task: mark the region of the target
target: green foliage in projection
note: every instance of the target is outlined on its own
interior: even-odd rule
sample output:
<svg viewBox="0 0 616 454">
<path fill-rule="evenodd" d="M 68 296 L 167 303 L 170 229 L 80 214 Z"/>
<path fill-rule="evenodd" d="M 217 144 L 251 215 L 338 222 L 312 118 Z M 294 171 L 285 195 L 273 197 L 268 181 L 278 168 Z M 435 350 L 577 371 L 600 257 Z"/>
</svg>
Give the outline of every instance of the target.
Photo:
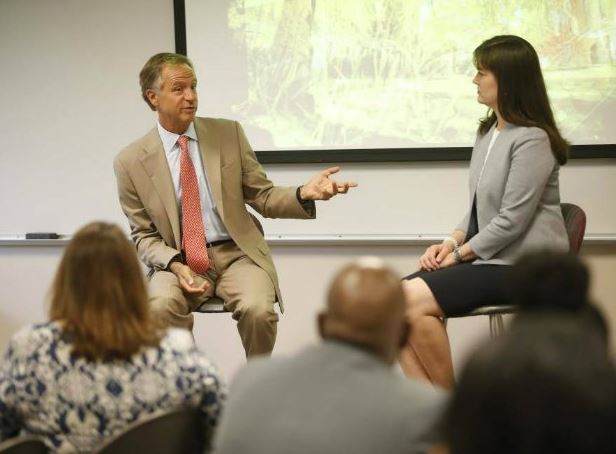
<svg viewBox="0 0 616 454">
<path fill-rule="evenodd" d="M 234 107 L 240 116 L 271 133 L 276 147 L 356 147 L 455 144 L 466 145 L 472 142 L 477 121 L 486 111 L 476 101 L 476 90 L 471 81 L 473 75 L 472 52 L 482 41 L 498 34 L 516 34 L 529 40 L 538 51 L 556 116 L 565 134 L 587 143 L 595 142 L 610 125 L 596 119 L 602 109 L 616 109 L 616 0 L 234 0 L 228 12 L 229 24 L 236 40 L 246 50 L 249 72 L 249 94 L 245 101 Z"/>
</svg>

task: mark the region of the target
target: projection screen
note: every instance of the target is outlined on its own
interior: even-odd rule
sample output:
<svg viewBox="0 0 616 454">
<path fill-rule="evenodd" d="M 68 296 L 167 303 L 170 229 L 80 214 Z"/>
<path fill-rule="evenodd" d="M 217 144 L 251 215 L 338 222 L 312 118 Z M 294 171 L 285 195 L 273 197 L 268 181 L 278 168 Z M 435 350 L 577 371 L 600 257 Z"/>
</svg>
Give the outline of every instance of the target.
<svg viewBox="0 0 616 454">
<path fill-rule="evenodd" d="M 185 0 L 186 50 L 195 65 L 199 82 L 200 115 L 233 118 L 242 123 L 255 150 L 262 151 L 261 156 L 302 156 L 301 160 L 325 160 L 334 153 L 338 161 L 345 151 L 354 151 L 373 158 L 360 160 L 387 160 L 386 156 L 409 156 L 413 159 L 431 159 L 436 156 L 467 159 L 475 137 L 478 119 L 485 115 L 487 108 L 477 103 L 472 51 L 484 40 L 498 34 L 516 34 L 530 41 L 538 52 L 556 119 L 564 135 L 575 145 L 575 157 L 616 157 L 616 0 L 497 0 Z"/>
</svg>

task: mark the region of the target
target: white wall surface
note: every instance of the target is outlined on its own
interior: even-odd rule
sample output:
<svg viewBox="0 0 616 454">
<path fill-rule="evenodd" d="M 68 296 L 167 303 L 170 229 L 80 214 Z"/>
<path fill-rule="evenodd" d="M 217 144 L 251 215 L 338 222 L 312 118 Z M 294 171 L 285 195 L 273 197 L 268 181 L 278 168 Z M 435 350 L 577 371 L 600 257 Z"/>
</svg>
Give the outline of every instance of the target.
<svg viewBox="0 0 616 454">
<path fill-rule="evenodd" d="M 174 51 L 173 0 L 1 0 L 0 5 L 0 125 L 1 130 L 0 153 L 0 233 L 24 233 L 28 231 L 52 231 L 70 233 L 89 220 L 102 219 L 124 222 L 115 194 L 115 182 L 112 166 L 113 156 L 124 146 L 152 127 L 154 117 L 140 97 L 138 72 L 147 59 L 158 51 Z"/>
<path fill-rule="evenodd" d="M 150 54 L 174 50 L 172 0 L 1 0 L 0 5 L 0 126 L 0 233 L 22 233 L 41 230 L 69 233 L 92 219 L 105 219 L 127 225 L 117 202 L 112 165 L 113 156 L 125 145 L 152 127 L 156 118 L 140 98 L 136 74 Z M 264 227 L 269 234 L 306 233 L 446 233 L 457 223 L 467 205 L 466 163 L 344 164 L 341 178 L 358 180 L 360 187 L 346 196 L 319 205 L 317 221 L 267 220 Z M 314 319 L 332 274 L 347 261 L 365 254 L 381 255 L 402 274 L 412 271 L 423 248 L 391 246 L 307 246 L 273 246 L 287 309 L 280 324 L 275 354 L 290 353 L 316 340 Z M 45 296 L 63 248 L 0 246 L 0 349 L 20 325 L 45 319 Z M 562 170 L 562 200 L 581 204 L 589 215 L 589 233 L 616 233 L 616 206 L 609 197 L 616 192 L 616 162 L 608 160 L 574 161 Z M 233 321 L 226 315 L 197 315 L 195 338 L 220 366 L 229 378 L 243 362 L 243 354 Z M 588 246 L 582 251 L 594 274 L 593 291 L 615 325 L 616 273 L 616 246 Z M 475 339 L 487 333 L 487 320 L 454 320 L 449 324 L 455 360 L 458 366 Z M 271 165 L 266 167 L 273 180 L 282 185 L 299 185 L 323 165 Z M 207 115 L 207 106 L 202 106 L 200 114 Z"/>
<path fill-rule="evenodd" d="M 412 271 L 423 248 L 408 246 L 339 246 L 335 247 L 315 246 L 273 246 L 272 251 L 279 274 L 285 301 L 285 313 L 281 317 L 274 355 L 290 354 L 318 340 L 315 322 L 316 315 L 323 307 L 325 294 L 332 275 L 347 262 L 363 255 L 377 255 L 382 257 L 402 275 Z M 24 247 L 0 246 L 0 318 L 0 349 L 3 349 L 11 335 L 24 324 L 45 320 L 47 307 L 44 301 L 63 247 Z M 196 342 L 214 361 L 228 380 L 244 362 L 243 350 L 235 326 L 229 314 L 196 314 L 194 331 Z M 583 246 L 582 257 L 590 267 L 593 278 L 592 293 L 608 318 L 612 331 L 616 326 L 616 246 Z M 448 325 L 455 367 L 458 371 L 474 344 L 488 336 L 489 328 L 487 317 L 471 317 L 450 320 Z M 616 348 L 616 340 L 612 335 L 612 345 Z"/>
</svg>

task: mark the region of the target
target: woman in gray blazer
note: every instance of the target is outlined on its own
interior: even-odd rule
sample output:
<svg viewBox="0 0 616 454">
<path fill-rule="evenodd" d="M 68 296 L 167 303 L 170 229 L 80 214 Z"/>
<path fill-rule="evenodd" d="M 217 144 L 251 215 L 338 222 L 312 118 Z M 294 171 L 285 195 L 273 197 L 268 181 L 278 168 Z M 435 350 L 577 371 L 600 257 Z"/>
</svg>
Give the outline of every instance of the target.
<svg viewBox="0 0 616 454">
<path fill-rule="evenodd" d="M 478 72 L 472 81 L 477 85 L 478 102 L 488 106 L 488 114 L 480 123 L 470 165 L 470 210 L 447 239 L 440 244 L 430 246 L 419 260 L 419 271 L 407 277 L 404 283 L 408 307 L 407 312 L 412 328 L 407 345 L 400 358 L 401 367 L 407 375 L 424 378 L 444 388 L 452 388 L 454 381 L 449 343 L 442 317 L 466 313 L 480 306 L 510 303 L 507 275 L 510 267 L 519 256 L 537 248 L 567 252 L 569 245 L 561 212 L 558 177 L 560 165 L 566 164 L 569 146 L 556 126 L 550 106 L 537 54 L 528 41 L 516 36 L 496 36 L 482 43 L 474 52 L 474 62 Z"/>
</svg>

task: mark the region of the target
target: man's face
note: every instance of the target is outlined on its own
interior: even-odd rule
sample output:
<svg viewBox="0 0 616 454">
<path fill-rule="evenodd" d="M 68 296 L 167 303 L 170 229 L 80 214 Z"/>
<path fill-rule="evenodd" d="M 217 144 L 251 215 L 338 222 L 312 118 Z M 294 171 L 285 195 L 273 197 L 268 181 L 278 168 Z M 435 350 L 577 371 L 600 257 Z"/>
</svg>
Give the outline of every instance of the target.
<svg viewBox="0 0 616 454">
<path fill-rule="evenodd" d="M 197 82 L 194 72 L 190 67 L 183 65 L 173 66 L 165 65 L 161 73 L 161 83 L 159 89 L 151 89 L 147 91 L 148 98 L 157 111 L 159 116 L 159 123 L 167 130 L 179 134 L 184 133 L 189 125 L 194 119 L 198 105 L 198 99 L 196 89 Z"/>
</svg>

